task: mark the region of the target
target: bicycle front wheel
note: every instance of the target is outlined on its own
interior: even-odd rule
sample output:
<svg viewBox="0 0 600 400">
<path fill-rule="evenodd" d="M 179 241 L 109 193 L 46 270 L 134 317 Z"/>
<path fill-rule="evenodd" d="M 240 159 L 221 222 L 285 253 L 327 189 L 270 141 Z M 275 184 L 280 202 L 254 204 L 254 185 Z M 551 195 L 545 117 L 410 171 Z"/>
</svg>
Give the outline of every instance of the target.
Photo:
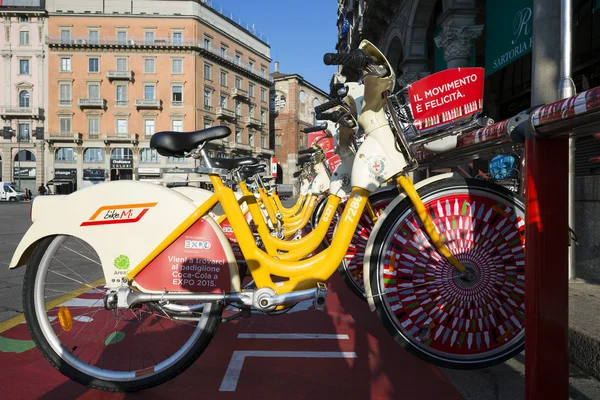
<svg viewBox="0 0 600 400">
<path fill-rule="evenodd" d="M 435 182 L 418 190 L 429 215 L 442 239 L 453 254 L 468 270 L 461 274 L 444 258 L 440 255 L 428 238 L 412 204 L 408 198 L 402 201 L 391 210 L 376 236 L 370 262 L 370 283 L 377 312 L 385 327 L 401 345 L 414 354 L 438 366 L 460 369 L 471 369 L 488 367 L 505 361 L 524 349 L 525 297 L 524 203 L 515 194 L 498 185 L 482 180 L 453 178 Z"/>
<path fill-rule="evenodd" d="M 86 386 L 107 391 L 135 391 L 152 387 L 172 379 L 192 364 L 206 348 L 216 332 L 222 311 L 222 304 L 205 304 L 200 312 L 190 313 L 176 313 L 169 311 L 159 303 L 147 303 L 128 309 L 107 310 L 104 306 L 103 272 L 99 257 L 89 244 L 72 236 L 60 235 L 43 239 L 36 247 L 26 267 L 23 292 L 24 313 L 29 330 L 36 345 L 48 361 L 65 376 Z"/>
</svg>

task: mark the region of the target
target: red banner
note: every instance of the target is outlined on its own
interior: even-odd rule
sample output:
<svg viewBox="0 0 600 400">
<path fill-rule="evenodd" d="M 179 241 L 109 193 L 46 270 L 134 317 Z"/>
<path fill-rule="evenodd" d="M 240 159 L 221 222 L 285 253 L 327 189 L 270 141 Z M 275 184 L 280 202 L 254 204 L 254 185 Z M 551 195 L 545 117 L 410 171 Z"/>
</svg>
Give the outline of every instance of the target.
<svg viewBox="0 0 600 400">
<path fill-rule="evenodd" d="M 481 110 L 483 105 L 484 77 L 484 68 L 455 68 L 435 73 L 409 85 L 408 90 L 411 108 L 415 121 L 416 128 L 420 130 L 434 127 L 472 114 Z"/>
<path fill-rule="evenodd" d="M 310 147 L 315 142 L 322 138 L 325 138 L 318 142 L 318 145 L 322 147 L 325 153 L 326 162 L 330 171 L 334 171 L 337 166 L 341 163 L 339 156 L 334 154 L 334 142 L 332 137 L 326 137 L 325 131 L 319 131 L 317 132 L 312 132 L 308 134 L 308 146 Z"/>
</svg>

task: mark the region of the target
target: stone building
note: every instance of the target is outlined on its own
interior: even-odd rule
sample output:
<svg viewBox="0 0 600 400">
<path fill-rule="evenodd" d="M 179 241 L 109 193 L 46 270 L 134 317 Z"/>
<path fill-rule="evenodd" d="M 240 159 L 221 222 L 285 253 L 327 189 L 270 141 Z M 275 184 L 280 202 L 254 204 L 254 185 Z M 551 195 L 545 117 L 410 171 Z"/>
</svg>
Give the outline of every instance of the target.
<svg viewBox="0 0 600 400">
<path fill-rule="evenodd" d="M 148 146 L 154 132 L 169 130 L 183 132 L 202 129 L 218 124 L 230 126 L 233 134 L 206 147 L 213 156 L 253 156 L 262 158 L 267 165 L 273 153 L 269 148 L 269 121 L 268 92 L 273 78 L 269 77 L 270 46 L 255 34 L 201 1 L 170 0 L 166 10 L 164 1 L 146 0 L 119 1 L 113 0 L 88 0 L 81 2 L 66 0 L 48 0 L 49 96 L 47 113 L 48 129 L 45 139 L 47 159 L 46 174 L 59 193 L 68 193 L 74 190 L 108 180 L 130 179 L 155 181 L 164 179 L 182 182 L 189 180 L 208 182 L 208 177 L 194 174 L 195 160 L 188 158 L 163 157 Z"/>
<path fill-rule="evenodd" d="M 0 180 L 15 182 L 24 188 L 28 188 L 35 194 L 38 188 L 45 180 L 43 167 L 44 163 L 43 147 L 47 85 L 47 49 L 45 43 L 45 38 L 47 31 L 47 16 L 43 0 L 5 0 L 0 3 L 0 53 L 2 57 L 0 64 L 0 76 L 2 76 L 0 111 L 2 130 L 0 137 Z"/>
<path fill-rule="evenodd" d="M 342 53 L 356 48 L 362 39 L 368 39 L 382 50 L 396 71 L 400 85 L 405 85 L 432 73 L 448 68 L 472 66 L 485 67 L 484 111 L 496 121 L 509 118 L 531 106 L 533 0 L 398 0 L 339 0 L 337 50 Z M 590 136 L 576 139 L 575 165 L 576 181 L 576 232 L 579 239 L 576 256 L 578 277 L 600 282 L 598 234 L 598 216 L 600 212 L 600 193 L 597 189 L 600 184 L 600 140 Z M 589 0 L 572 0 L 572 76 L 577 92 L 600 86 L 600 2 Z M 470 173 L 475 174 L 480 170 L 487 171 L 488 157 L 474 161 Z"/>
<path fill-rule="evenodd" d="M 303 133 L 302 129 L 316 124 L 314 107 L 328 100 L 328 96 L 325 92 L 308 82 L 301 76 L 297 74 L 284 74 L 279 71 L 279 63 L 275 62 L 275 71 L 271 75 L 274 80 L 273 85 L 270 90 L 271 133 L 271 140 L 274 144 L 275 154 L 277 161 L 277 182 L 287 184 L 293 182 L 292 173 L 296 171 L 297 151 L 307 147 L 307 134 Z"/>
</svg>

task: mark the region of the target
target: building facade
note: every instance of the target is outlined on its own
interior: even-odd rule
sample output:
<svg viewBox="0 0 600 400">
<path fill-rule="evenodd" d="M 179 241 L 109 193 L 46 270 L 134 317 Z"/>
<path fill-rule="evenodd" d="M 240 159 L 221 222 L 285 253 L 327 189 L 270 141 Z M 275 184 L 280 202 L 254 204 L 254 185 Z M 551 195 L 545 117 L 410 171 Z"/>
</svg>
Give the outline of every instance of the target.
<svg viewBox="0 0 600 400">
<path fill-rule="evenodd" d="M 286 184 L 294 182 L 293 174 L 297 169 L 296 164 L 298 151 L 307 147 L 308 134 L 302 133 L 302 129 L 316 124 L 314 107 L 328 100 L 328 96 L 325 92 L 303 79 L 300 75 L 279 73 L 279 63 L 275 62 L 275 71 L 270 75 L 275 79 L 270 91 L 271 133 L 271 140 L 274 144 L 275 154 L 277 161 L 277 182 Z"/>
<path fill-rule="evenodd" d="M 339 0 L 337 48 L 339 52 L 346 52 L 357 47 L 362 39 L 368 39 L 382 50 L 394 68 L 400 85 L 411 83 L 429 74 L 449 68 L 470 66 L 485 67 L 484 109 L 488 116 L 497 121 L 509 118 L 531 106 L 533 6 L 533 0 L 405 0 L 401 1 L 387 0 Z M 576 187 L 576 232 L 579 239 L 576 256 L 578 277 L 600 283 L 600 255 L 596 241 L 598 233 L 597 223 L 600 210 L 600 193 L 597 189 L 600 184 L 600 141 L 593 136 L 576 139 L 575 161 Z M 600 85 L 600 3 L 593 0 L 572 0 L 572 77 L 578 93 Z M 470 174 L 475 176 L 479 170 L 487 171 L 489 156 L 472 162 Z M 514 156 L 522 159 L 522 152 L 516 152 Z"/>
<path fill-rule="evenodd" d="M 48 131 L 45 138 L 47 160 L 46 173 L 60 194 L 105 181 L 125 179 L 189 181 L 209 181 L 194 173 L 195 160 L 188 158 L 164 158 L 148 146 L 155 131 L 189 132 L 220 124 L 231 127 L 231 136 L 207 147 L 213 156 L 253 156 L 261 158 L 268 164 L 272 154 L 269 145 L 268 91 L 271 84 L 269 73 L 270 46 L 228 18 L 199 1 L 170 1 L 166 10 L 164 1 L 138 0 L 127 2 L 92 0 L 76 4 L 67 0 L 54 0 L 48 4 Z"/>
<path fill-rule="evenodd" d="M 45 119 L 47 75 L 47 49 L 45 43 L 47 28 L 47 18 L 44 1 L 26 0 L 27 1 L 9 0 L 0 3 L 0 53 L 2 57 L 0 64 L 1 87 L 0 116 L 2 127 L 0 138 L 0 176 L 2 181 L 11 181 L 31 190 L 35 194 L 40 184 L 44 183 L 44 155 L 43 146 Z"/>
</svg>

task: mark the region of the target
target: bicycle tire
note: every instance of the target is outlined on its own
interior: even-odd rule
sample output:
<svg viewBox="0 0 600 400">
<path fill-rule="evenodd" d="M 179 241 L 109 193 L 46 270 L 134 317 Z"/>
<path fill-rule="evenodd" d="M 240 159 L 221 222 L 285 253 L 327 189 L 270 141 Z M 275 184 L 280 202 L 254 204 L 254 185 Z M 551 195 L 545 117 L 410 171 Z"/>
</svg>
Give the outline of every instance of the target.
<svg viewBox="0 0 600 400">
<path fill-rule="evenodd" d="M 38 243 L 34 250 L 26 268 L 24 276 L 23 297 L 24 314 L 31 337 L 42 354 L 49 361 L 51 365 L 68 378 L 81 384 L 96 389 L 112 392 L 132 392 L 150 388 L 159 385 L 176 377 L 189 367 L 205 350 L 216 333 L 220 321 L 223 308 L 222 304 L 212 303 L 203 330 L 199 335 L 188 351 L 169 367 L 155 374 L 143 372 L 137 380 L 117 381 L 100 378 L 90 375 L 71 365 L 64 357 L 58 354 L 45 335 L 39 320 L 48 317 L 44 315 L 38 315 L 36 308 L 36 282 L 42 261 L 46 253 L 52 256 L 53 242 L 65 236 L 59 235 L 45 238 Z M 76 350 L 69 350 L 61 343 L 63 353 L 72 353 Z"/>
<path fill-rule="evenodd" d="M 524 270 L 524 202 L 514 194 L 501 186 L 483 180 L 451 177 L 420 188 L 418 192 L 441 237 L 455 256 L 472 271 L 473 280 L 467 281 L 431 245 L 409 199 L 405 199 L 391 209 L 375 238 L 370 260 L 370 286 L 378 316 L 397 342 L 413 354 L 437 366 L 459 369 L 477 369 L 495 365 L 513 357 L 523 350 L 525 337 Z"/>
</svg>

